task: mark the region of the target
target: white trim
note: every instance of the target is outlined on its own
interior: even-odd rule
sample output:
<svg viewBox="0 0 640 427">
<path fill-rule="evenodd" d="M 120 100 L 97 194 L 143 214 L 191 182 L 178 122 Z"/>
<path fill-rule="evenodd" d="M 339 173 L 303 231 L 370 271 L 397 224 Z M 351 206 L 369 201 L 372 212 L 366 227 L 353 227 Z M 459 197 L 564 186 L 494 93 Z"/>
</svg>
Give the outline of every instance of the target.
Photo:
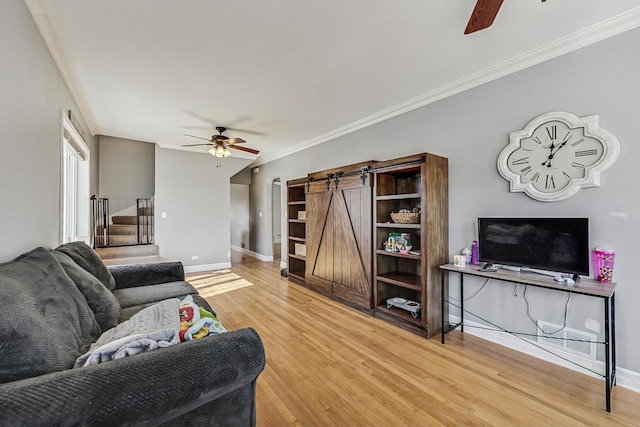
<svg viewBox="0 0 640 427">
<path fill-rule="evenodd" d="M 483 329 L 487 326 L 471 321 L 465 319 L 465 325 L 471 326 L 465 329 L 464 334 L 468 334 L 537 358 L 601 380 L 605 379 L 593 373 L 572 364 L 535 347 L 519 338 L 513 335 L 502 332 Z M 621 387 L 631 390 L 635 392 L 640 392 L 640 373 L 618 367 L 616 370 L 616 384 Z M 597 372 L 605 373 L 605 363 L 598 360 L 591 360 L 560 351 L 556 352 L 579 363 L 587 368 Z M 457 324 L 461 319 L 457 316 L 450 315 L 449 320 L 451 324 Z M 475 328 L 472 326 L 478 326 L 482 328 Z"/>
<path fill-rule="evenodd" d="M 249 256 L 251 256 L 265 262 L 270 262 L 274 261 L 274 257 L 272 256 L 267 256 L 254 252 L 250 250 L 233 245 L 231 245 L 231 249 L 235 251 L 240 252 Z"/>
<path fill-rule="evenodd" d="M 555 41 L 551 42 L 498 64 L 472 74 L 342 127 L 269 156 L 256 158 L 252 165 L 257 166 L 276 160 L 400 115 L 524 69 L 631 30 L 640 26 L 640 6 L 619 15 Z M 79 108 L 93 136 L 100 133 L 74 67 L 72 59 L 64 43 L 64 38 L 55 18 L 50 0 L 24 0 L 64 80 Z M 160 145 L 162 148 L 198 152 L 180 147 Z M 236 157 L 245 158 L 243 154 L 239 153 Z"/>
<path fill-rule="evenodd" d="M 225 263 L 205 264 L 189 266 L 184 266 L 185 273 L 191 273 L 223 269 L 227 269 L 231 268 L 231 262 L 223 262 Z"/>
<path fill-rule="evenodd" d="M 65 214 L 64 197 L 66 190 L 64 182 L 65 178 L 65 131 L 70 135 L 73 141 L 70 145 L 76 150 L 81 151 L 80 155 L 83 157 L 82 174 L 86 176 L 86 194 L 81 194 L 83 197 L 82 203 L 87 203 L 86 210 L 87 214 L 83 229 L 86 228 L 87 234 L 76 237 L 90 245 L 91 243 L 91 210 L 89 198 L 91 186 L 91 152 L 84 140 L 80 135 L 67 115 L 69 110 L 61 110 L 60 145 L 60 196 L 63 198 L 60 202 L 59 244 L 65 243 Z M 76 224 L 79 219 L 76 218 Z"/>
<path fill-rule="evenodd" d="M 90 150 L 84 140 L 78 132 L 73 124 L 67 115 L 69 110 L 62 110 L 61 112 L 63 125 L 63 129 L 62 138 L 64 138 L 64 130 L 67 130 L 74 140 L 74 143 L 79 146 L 75 147 L 83 151 L 83 155 L 87 158 L 84 159 L 87 161 L 90 155 Z"/>
<path fill-rule="evenodd" d="M 485 69 L 472 74 L 369 116 L 342 127 L 269 156 L 262 157 L 251 165 L 258 166 L 281 158 L 387 120 L 481 85 L 590 45 L 633 29 L 640 26 L 640 6 L 624 13 L 560 39 L 546 44 Z"/>
<path fill-rule="evenodd" d="M 280 263 L 280 268 L 283 269 L 287 268 L 288 266 L 286 261 L 282 261 L 282 259 Z"/>
<path fill-rule="evenodd" d="M 624 388 L 640 393 L 640 373 L 623 368 L 617 367 L 616 372 L 616 384 Z"/>
<path fill-rule="evenodd" d="M 28 8 L 37 27 L 50 52 L 59 71 L 67 87 L 78 107 L 90 131 L 93 136 L 100 133 L 91 109 L 75 69 L 74 64 L 65 42 L 62 31 L 57 22 L 53 13 L 53 8 L 50 0 L 25 0 L 25 3 Z"/>
</svg>

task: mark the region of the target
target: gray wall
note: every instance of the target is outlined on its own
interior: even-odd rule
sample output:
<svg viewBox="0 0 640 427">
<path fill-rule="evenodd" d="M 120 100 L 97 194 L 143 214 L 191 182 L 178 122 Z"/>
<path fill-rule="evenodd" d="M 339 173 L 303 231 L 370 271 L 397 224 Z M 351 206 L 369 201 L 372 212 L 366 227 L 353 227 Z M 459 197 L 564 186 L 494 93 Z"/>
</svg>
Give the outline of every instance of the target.
<svg viewBox="0 0 640 427">
<path fill-rule="evenodd" d="M 245 168 L 233 176 L 231 177 L 230 182 L 233 184 L 239 184 L 250 185 L 251 183 L 251 172 L 252 174 L 251 168 Z"/>
<path fill-rule="evenodd" d="M 153 198 L 155 191 L 154 179 L 155 171 L 155 145 L 150 143 L 106 136 L 100 136 L 100 166 L 99 171 L 100 177 L 99 196 L 109 198 L 109 208 L 112 215 L 128 208 L 136 206 L 136 198 Z"/>
<path fill-rule="evenodd" d="M 23 0 L 3 0 L 0 4 L 0 110 L 0 198 L 2 205 L 0 212 L 0 235 L 3 243 L 0 247 L 0 261 L 7 260 L 39 245 L 54 247 L 59 243 L 60 215 L 61 138 L 62 132 L 61 111 L 71 109 L 84 127 L 86 142 L 91 152 L 91 175 L 90 194 L 98 193 L 98 142 L 89 133 L 78 109 L 73 101 Z"/>
<path fill-rule="evenodd" d="M 241 248 L 249 248 L 249 242 L 249 185 L 237 184 L 231 183 L 230 188 L 230 221 L 231 245 Z"/>
<path fill-rule="evenodd" d="M 639 129 L 640 105 L 640 55 L 636 54 L 640 38 L 640 30 L 637 29 L 541 64 L 310 149 L 260 166 L 260 173 L 252 175 L 252 250 L 269 255 L 271 240 L 270 218 L 256 218 L 256 211 L 270 212 L 267 191 L 274 177 L 280 176 L 283 181 L 304 176 L 310 172 L 370 159 L 383 160 L 421 152 L 429 152 L 449 158 L 450 254 L 457 253 L 476 237 L 476 221 L 478 216 L 587 216 L 590 220 L 590 239 L 592 247 L 609 244 L 617 251 L 614 280 L 618 282 L 616 315 L 619 366 L 640 372 L 640 341 L 636 339 L 639 322 L 637 313 L 640 295 L 634 268 L 640 234 L 640 204 L 635 187 L 640 147 L 636 140 Z M 500 152 L 507 144 L 509 132 L 522 129 L 533 117 L 554 110 L 567 111 L 579 116 L 599 114 L 601 126 L 615 134 L 620 140 L 622 153 L 619 160 L 602 175 L 600 188 L 584 189 L 569 199 L 552 203 L 538 202 L 521 193 L 510 193 L 508 183 L 498 173 L 495 163 Z M 516 298 L 513 286 L 489 286 L 466 306 L 493 321 L 535 334 L 535 328 L 527 318 L 521 288 Z M 529 294 L 534 318 L 561 324 L 565 294 L 537 290 Z M 602 323 L 603 309 L 601 302 L 575 296 L 569 305 L 568 326 L 584 331 L 586 319 L 594 319 Z M 469 281 L 470 293 L 480 288 L 481 282 Z M 281 252 L 286 253 L 286 239 Z"/>
<path fill-rule="evenodd" d="M 214 266 L 223 267 L 229 263 L 230 240 L 230 177 L 246 166 L 250 160 L 234 158 L 217 159 L 211 156 L 156 147 L 155 181 L 156 185 L 155 211 L 156 215 L 156 242 L 160 249 L 160 255 L 165 259 L 182 261 L 186 267 L 202 268 Z M 166 219 L 162 219 L 162 212 L 166 212 Z M 198 260 L 192 260 L 192 256 L 198 256 Z"/>
</svg>

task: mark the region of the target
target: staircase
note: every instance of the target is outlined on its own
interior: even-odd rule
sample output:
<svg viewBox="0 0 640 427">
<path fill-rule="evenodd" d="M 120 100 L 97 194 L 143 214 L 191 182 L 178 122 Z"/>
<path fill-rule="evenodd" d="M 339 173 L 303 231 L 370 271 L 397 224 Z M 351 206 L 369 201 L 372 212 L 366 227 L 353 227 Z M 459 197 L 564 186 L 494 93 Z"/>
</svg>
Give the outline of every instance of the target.
<svg viewBox="0 0 640 427">
<path fill-rule="evenodd" d="M 94 204 L 94 217 L 96 233 L 94 237 L 94 245 L 97 253 L 107 265 L 114 265 L 157 262 L 161 261 L 158 246 L 154 244 L 153 215 L 153 205 L 151 199 L 138 199 L 137 208 L 138 215 L 114 215 L 111 219 L 111 224 L 106 225 L 109 217 L 108 210 L 108 199 L 98 199 Z"/>
</svg>

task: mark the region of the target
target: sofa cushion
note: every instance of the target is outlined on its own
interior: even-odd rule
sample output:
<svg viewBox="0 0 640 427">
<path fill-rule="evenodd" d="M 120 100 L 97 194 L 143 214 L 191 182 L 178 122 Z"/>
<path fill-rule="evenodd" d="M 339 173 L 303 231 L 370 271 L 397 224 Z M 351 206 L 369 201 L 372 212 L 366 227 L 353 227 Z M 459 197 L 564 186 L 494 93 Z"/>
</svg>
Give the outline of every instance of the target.
<svg viewBox="0 0 640 427">
<path fill-rule="evenodd" d="M 56 250 L 66 254 L 73 259 L 76 264 L 91 274 L 99 280 L 112 292 L 115 288 L 115 280 L 107 267 L 93 249 L 84 242 L 71 242 L 59 246 Z"/>
<path fill-rule="evenodd" d="M 121 307 L 115 295 L 104 286 L 98 279 L 75 263 L 71 257 L 60 251 L 51 251 L 58 260 L 67 274 L 75 284 L 83 295 L 92 311 L 102 331 L 105 331 L 116 326 L 121 313 Z"/>
<path fill-rule="evenodd" d="M 78 289 L 65 272 L 50 250 L 43 248 L 37 248 L 9 262 L 0 264 L 0 383 L 8 382 L 71 368 L 78 356 L 86 352 L 92 342 L 96 340 L 100 333 L 100 328 L 86 301 Z"/>
<path fill-rule="evenodd" d="M 137 313 L 143 309 L 155 304 L 155 302 L 143 303 L 145 304 L 136 305 L 124 308 L 121 310 L 121 314 L 119 322 L 123 322 L 129 319 Z M 196 294 L 188 294 L 192 296 L 194 302 L 198 305 L 204 308 L 215 316 L 217 316 L 216 312 L 211 308 L 207 301 L 200 296 Z M 186 297 L 186 293 L 185 295 L 177 297 L 181 300 Z"/>
<path fill-rule="evenodd" d="M 122 309 L 133 306 L 161 301 L 166 299 L 183 297 L 189 294 L 198 294 L 197 290 L 190 284 L 184 281 L 173 282 L 122 289 L 117 289 L 113 292 L 120 303 Z"/>
</svg>

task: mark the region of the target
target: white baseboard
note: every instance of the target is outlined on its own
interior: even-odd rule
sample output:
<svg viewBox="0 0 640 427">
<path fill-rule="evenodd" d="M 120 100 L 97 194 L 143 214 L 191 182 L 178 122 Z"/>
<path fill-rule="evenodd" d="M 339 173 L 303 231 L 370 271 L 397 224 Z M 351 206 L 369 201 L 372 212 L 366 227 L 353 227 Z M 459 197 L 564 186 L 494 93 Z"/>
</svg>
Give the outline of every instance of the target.
<svg viewBox="0 0 640 427">
<path fill-rule="evenodd" d="M 205 271 L 225 269 L 231 268 L 231 262 L 226 262 L 224 263 L 206 264 L 189 266 L 185 266 L 184 269 L 185 273 L 193 273 Z"/>
<path fill-rule="evenodd" d="M 265 262 L 271 262 L 274 260 L 273 256 L 266 256 L 249 250 L 244 248 L 241 248 L 237 246 L 231 245 L 231 249 L 235 251 L 240 252 L 249 256 L 251 256 Z"/>
<path fill-rule="evenodd" d="M 621 387 L 637 392 L 640 392 L 640 373 L 623 368 L 616 368 L 616 384 Z"/>
<path fill-rule="evenodd" d="M 288 266 L 286 261 L 281 261 L 280 266 L 281 269 L 287 268 L 287 266 Z"/>
<path fill-rule="evenodd" d="M 478 337 L 497 344 L 563 367 L 603 380 L 601 376 L 559 358 L 543 350 L 533 346 L 526 341 L 511 334 L 492 330 L 484 329 L 486 326 L 476 322 L 465 320 L 465 328 L 464 333 Z M 616 368 L 616 385 L 636 392 L 640 392 L 640 373 L 621 368 Z M 584 366 L 593 371 L 601 373 L 605 373 L 605 363 L 598 360 L 591 360 L 577 356 L 564 352 L 553 350 L 558 354 Z M 461 321 L 459 317 L 450 315 L 449 320 L 450 324 L 455 324 Z"/>
</svg>

